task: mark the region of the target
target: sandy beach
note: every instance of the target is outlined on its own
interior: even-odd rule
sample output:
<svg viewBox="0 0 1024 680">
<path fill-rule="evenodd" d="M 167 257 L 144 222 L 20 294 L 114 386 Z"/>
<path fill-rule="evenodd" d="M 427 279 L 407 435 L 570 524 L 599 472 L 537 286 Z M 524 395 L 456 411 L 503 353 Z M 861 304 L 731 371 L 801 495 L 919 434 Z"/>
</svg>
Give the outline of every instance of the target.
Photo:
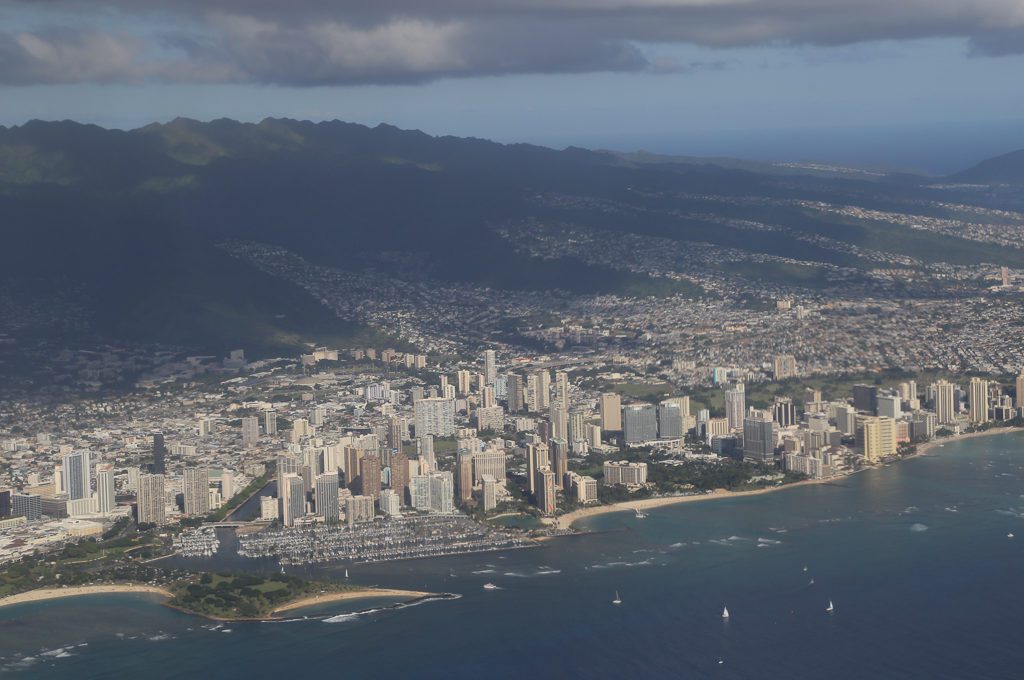
<svg viewBox="0 0 1024 680">
<path fill-rule="evenodd" d="M 555 518 L 553 525 L 560 529 L 567 529 L 574 523 L 582 519 L 606 513 L 632 511 L 636 509 L 642 510 L 676 504 L 759 495 L 776 492 L 808 485 L 834 483 L 846 479 L 849 475 L 838 477 L 826 478 L 818 480 L 806 480 L 790 484 L 747 491 L 730 491 L 723 489 L 718 489 L 710 493 L 681 496 L 667 496 L 627 501 L 613 504 L 594 506 L 577 510 Z M 916 452 L 902 460 L 924 455 L 933 449 L 946 444 L 976 438 L 1024 431 L 1017 428 L 994 428 L 989 430 L 932 440 L 917 447 Z M 875 468 L 868 467 L 856 472 Z"/>
<path fill-rule="evenodd" d="M 24 603 L 96 594 L 133 593 L 142 593 L 159 595 L 169 600 L 174 595 L 162 587 L 140 584 L 124 583 L 126 584 L 105 584 L 59 588 L 46 588 L 29 591 L 10 596 L 0 599 L 0 607 Z"/>
<path fill-rule="evenodd" d="M 322 594 L 290 602 L 274 610 L 271 616 L 284 612 L 320 604 L 373 597 L 396 597 L 414 599 L 431 595 L 433 593 L 393 589 L 383 589 L 369 588 L 363 589 Z"/>
</svg>

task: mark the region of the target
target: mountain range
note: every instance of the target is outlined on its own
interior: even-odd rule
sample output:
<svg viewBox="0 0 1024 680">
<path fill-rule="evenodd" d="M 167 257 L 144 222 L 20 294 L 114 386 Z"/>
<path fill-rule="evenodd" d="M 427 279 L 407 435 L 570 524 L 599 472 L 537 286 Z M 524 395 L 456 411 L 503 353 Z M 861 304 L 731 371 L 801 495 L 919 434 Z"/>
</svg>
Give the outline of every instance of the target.
<svg viewBox="0 0 1024 680">
<path fill-rule="evenodd" d="M 843 168 L 783 165 L 499 144 L 479 139 L 436 137 L 388 126 L 268 119 L 257 124 L 179 119 L 124 132 L 71 122 L 33 122 L 0 130 L 0 301 L 10 310 L 4 332 L 166 343 L 216 351 L 244 345 L 258 353 L 291 350 L 306 342 L 351 342 L 376 336 L 356 319 L 341 319 L 309 293 L 232 256 L 223 243 L 252 242 L 283 248 L 313 264 L 410 280 L 514 290 L 560 290 L 576 294 L 709 296 L 712 292 L 678 279 L 669 280 L 553 248 L 541 254 L 510 247 L 522 225 L 540 222 L 599 232 L 618 232 L 800 260 L 794 267 L 750 266 L 749 275 L 796 286 L 817 286 L 816 266 L 870 269 L 861 248 L 908 255 L 926 262 L 990 263 L 1024 267 L 1024 254 L 954 233 L 900 227 L 872 217 L 862 219 L 807 209 L 806 201 L 888 213 L 912 212 L 941 220 L 963 215 L 949 204 L 981 204 L 992 210 L 1013 210 L 1024 204 L 1024 150 L 992 159 L 945 179 L 886 175 Z M 35 322 L 32 311 L 66 304 L 82 312 L 73 322 Z M 752 223 L 785 226 L 785 231 L 752 228 Z M 950 188 L 955 184 L 987 185 L 988 189 Z M 820 245 L 822 238 L 851 248 Z"/>
</svg>

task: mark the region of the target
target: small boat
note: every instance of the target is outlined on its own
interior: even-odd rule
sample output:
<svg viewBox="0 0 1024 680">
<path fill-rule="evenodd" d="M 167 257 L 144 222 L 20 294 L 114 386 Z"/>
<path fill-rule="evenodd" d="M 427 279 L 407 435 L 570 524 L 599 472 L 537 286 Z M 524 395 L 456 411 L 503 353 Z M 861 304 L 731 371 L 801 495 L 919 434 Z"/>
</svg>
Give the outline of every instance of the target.
<svg viewBox="0 0 1024 680">
<path fill-rule="evenodd" d="M 812 577 L 809 582 L 809 585 L 814 585 L 815 581 L 814 581 L 813 577 Z"/>
<path fill-rule="evenodd" d="M 344 576 L 347 580 L 349 577 L 349 573 L 347 568 L 346 568 Z"/>
<path fill-rule="evenodd" d="M 612 604 L 616 605 L 620 605 L 622 602 L 617 590 L 616 590 L 615 594 L 615 598 L 612 600 Z"/>
<path fill-rule="evenodd" d="M 1008 533 L 1007 536 L 1009 538 L 1014 538 L 1014 534 L 1012 533 Z"/>
<path fill-rule="evenodd" d="M 825 611 L 829 613 L 833 613 L 834 611 L 834 607 L 833 603 L 830 599 L 827 607 Z"/>
<path fill-rule="evenodd" d="M 643 512 L 640 508 L 635 508 L 635 515 L 637 519 L 643 519 L 647 517 L 647 514 Z"/>
<path fill-rule="evenodd" d="M 492 583 L 489 582 L 483 585 L 484 590 L 495 590 L 499 589 L 499 587 Z"/>
<path fill-rule="evenodd" d="M 723 609 L 722 616 L 721 614 L 723 620 L 727 620 L 731 617 L 730 616 L 728 609 L 724 605 Z"/>
<path fill-rule="evenodd" d="M 808 571 L 808 567 L 805 565 L 804 565 L 802 570 L 803 572 L 807 572 Z"/>
</svg>

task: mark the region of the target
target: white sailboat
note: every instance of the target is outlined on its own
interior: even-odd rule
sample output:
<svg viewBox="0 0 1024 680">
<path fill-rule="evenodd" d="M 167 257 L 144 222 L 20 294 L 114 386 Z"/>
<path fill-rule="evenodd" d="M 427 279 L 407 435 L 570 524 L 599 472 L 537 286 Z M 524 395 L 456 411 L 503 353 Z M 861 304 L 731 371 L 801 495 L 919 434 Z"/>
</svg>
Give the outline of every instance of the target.
<svg viewBox="0 0 1024 680">
<path fill-rule="evenodd" d="M 721 614 L 723 620 L 727 620 L 731 617 L 730 616 L 728 609 L 724 605 L 723 609 L 722 616 Z"/>
<path fill-rule="evenodd" d="M 637 519 L 643 519 L 647 517 L 647 514 L 642 511 L 639 507 L 635 507 L 635 515 Z"/>
<path fill-rule="evenodd" d="M 346 568 L 344 576 L 347 580 L 349 577 L 349 573 L 347 568 Z"/>
<path fill-rule="evenodd" d="M 612 604 L 617 605 L 621 604 L 623 602 L 622 601 L 617 590 L 616 590 L 615 594 L 615 598 L 612 600 Z"/>
<path fill-rule="evenodd" d="M 834 607 L 833 602 L 829 599 L 828 605 L 826 609 L 826 612 L 830 613 L 834 612 Z"/>
</svg>

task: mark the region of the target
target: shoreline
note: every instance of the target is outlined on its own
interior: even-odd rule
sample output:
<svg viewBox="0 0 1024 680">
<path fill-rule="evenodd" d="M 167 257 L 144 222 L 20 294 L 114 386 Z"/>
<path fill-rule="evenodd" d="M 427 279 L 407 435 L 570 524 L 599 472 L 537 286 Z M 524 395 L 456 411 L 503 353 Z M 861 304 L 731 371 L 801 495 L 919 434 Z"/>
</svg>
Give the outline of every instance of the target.
<svg viewBox="0 0 1024 680">
<path fill-rule="evenodd" d="M 14 605 L 92 595 L 113 594 L 147 594 L 159 596 L 162 600 L 161 605 L 189 615 L 217 622 L 268 621 L 277 620 L 279 614 L 320 604 L 377 597 L 391 597 L 406 598 L 407 601 L 434 596 L 436 593 L 395 589 L 362 588 L 304 597 L 284 604 L 264 616 L 250 617 L 219 617 L 190 610 L 171 604 L 174 594 L 166 588 L 146 584 L 124 583 L 122 584 L 102 584 L 56 588 L 40 588 L 0 598 L 0 608 Z"/>
<path fill-rule="evenodd" d="M 173 598 L 173 594 L 168 590 L 162 587 L 143 584 L 129 583 L 122 584 L 105 584 L 78 586 L 62 588 L 44 588 L 31 590 L 0 598 L 0 608 L 19 604 L 98 594 L 121 594 L 125 593 L 158 595 L 168 600 Z"/>
<path fill-rule="evenodd" d="M 876 469 L 881 466 L 865 467 L 843 476 L 801 481 L 783 485 L 743 491 L 731 491 L 723 489 L 717 489 L 709 493 L 675 496 L 664 496 L 627 501 L 611 504 L 582 508 L 558 517 L 549 525 L 557 529 L 569 529 L 578 521 L 592 517 L 609 513 L 648 509 L 683 503 L 761 495 L 804 486 L 833 483 L 837 483 L 865 470 Z M 979 432 L 974 432 L 931 440 L 920 445 L 913 454 L 897 459 L 896 463 L 925 455 L 933 449 L 947 444 L 976 438 L 1024 431 L 1024 429 L 1015 427 L 999 427 Z"/>
<path fill-rule="evenodd" d="M 434 593 L 396 589 L 386 589 L 366 588 L 364 589 L 326 593 L 307 597 L 287 603 L 273 610 L 268 617 L 264 617 L 257 620 L 273 620 L 277 614 L 317 605 L 336 602 L 374 597 L 402 597 L 410 600 L 434 596 Z"/>
</svg>

